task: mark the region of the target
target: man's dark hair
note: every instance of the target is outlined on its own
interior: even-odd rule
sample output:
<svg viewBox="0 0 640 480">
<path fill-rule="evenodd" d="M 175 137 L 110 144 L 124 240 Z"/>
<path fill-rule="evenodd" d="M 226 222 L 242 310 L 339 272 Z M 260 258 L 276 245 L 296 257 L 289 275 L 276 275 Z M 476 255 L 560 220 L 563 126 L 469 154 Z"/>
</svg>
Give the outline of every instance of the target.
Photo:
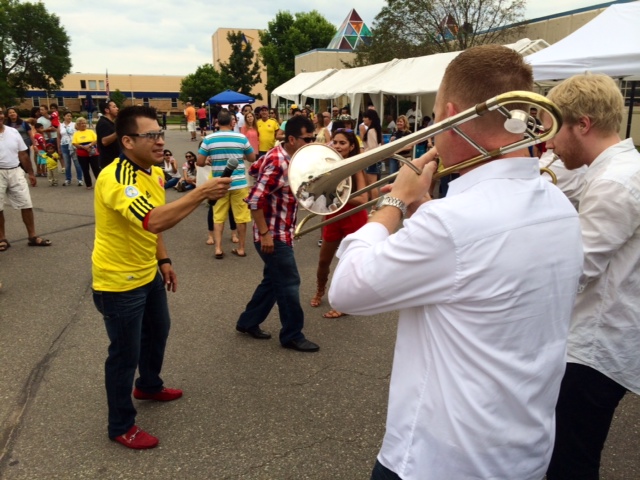
<svg viewBox="0 0 640 480">
<path fill-rule="evenodd" d="M 287 121 L 285 129 L 285 137 L 288 139 L 289 136 L 299 137 L 302 133 L 302 129 L 304 128 L 308 134 L 314 132 L 314 126 L 312 121 L 308 118 L 301 115 L 299 115 L 291 118 Z"/>
<path fill-rule="evenodd" d="M 226 109 L 224 109 L 219 112 L 217 116 L 218 124 L 220 126 L 229 126 L 231 123 L 231 116 L 232 114 Z"/>
<path fill-rule="evenodd" d="M 54 109 L 58 110 L 58 105 L 55 103 L 51 103 L 49 107 L 50 109 L 52 108 L 56 108 Z"/>
<path fill-rule="evenodd" d="M 113 101 L 109 99 L 108 99 L 100 102 L 100 112 L 104 114 L 109 107 L 109 104 Z"/>
<path fill-rule="evenodd" d="M 157 111 L 154 107 L 142 106 L 128 106 L 120 110 L 116 118 L 115 124 L 116 134 L 120 147 L 124 152 L 124 147 L 122 143 L 122 138 L 128 134 L 138 133 L 137 130 L 137 118 L 148 118 L 157 122 Z"/>
</svg>

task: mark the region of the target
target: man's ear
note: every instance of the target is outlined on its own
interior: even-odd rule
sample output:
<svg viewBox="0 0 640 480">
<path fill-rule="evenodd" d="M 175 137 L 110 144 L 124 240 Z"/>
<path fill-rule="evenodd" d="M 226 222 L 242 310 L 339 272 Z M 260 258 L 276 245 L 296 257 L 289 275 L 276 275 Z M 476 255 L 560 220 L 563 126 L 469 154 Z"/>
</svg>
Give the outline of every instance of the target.
<svg viewBox="0 0 640 480">
<path fill-rule="evenodd" d="M 585 134 L 589 132 L 592 127 L 592 123 L 590 118 L 586 116 L 581 116 L 578 120 L 577 124 L 578 130 L 580 134 Z"/>
<path fill-rule="evenodd" d="M 130 137 L 125 135 L 125 136 L 122 137 L 122 146 L 126 149 L 132 149 L 133 147 L 133 139 Z"/>
</svg>

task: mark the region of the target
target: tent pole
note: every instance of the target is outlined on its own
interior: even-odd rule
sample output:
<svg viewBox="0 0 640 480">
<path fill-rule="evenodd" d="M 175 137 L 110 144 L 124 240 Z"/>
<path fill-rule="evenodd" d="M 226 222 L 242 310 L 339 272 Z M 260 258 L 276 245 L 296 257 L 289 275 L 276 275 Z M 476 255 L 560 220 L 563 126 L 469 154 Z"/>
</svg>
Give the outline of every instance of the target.
<svg viewBox="0 0 640 480">
<path fill-rule="evenodd" d="M 625 138 L 629 138 L 631 134 L 631 126 L 632 122 L 635 99 L 636 81 L 631 81 L 631 87 L 629 109 L 627 123 L 626 134 Z"/>
</svg>

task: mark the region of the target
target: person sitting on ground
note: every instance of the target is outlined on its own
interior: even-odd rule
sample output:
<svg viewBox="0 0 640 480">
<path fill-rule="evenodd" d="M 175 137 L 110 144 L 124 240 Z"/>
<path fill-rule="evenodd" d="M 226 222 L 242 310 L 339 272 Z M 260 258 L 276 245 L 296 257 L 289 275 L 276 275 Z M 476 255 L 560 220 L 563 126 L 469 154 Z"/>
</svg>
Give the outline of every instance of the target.
<svg viewBox="0 0 640 480">
<path fill-rule="evenodd" d="M 183 192 L 194 189 L 196 186 L 196 155 L 192 151 L 188 151 L 185 155 L 185 162 L 182 168 L 182 176 L 174 187 L 179 192 Z"/>
<path fill-rule="evenodd" d="M 163 162 L 162 166 L 165 176 L 165 183 L 164 188 L 167 189 L 175 187 L 178 183 L 182 176 L 177 167 L 177 163 L 170 150 L 165 149 L 163 153 Z"/>
</svg>

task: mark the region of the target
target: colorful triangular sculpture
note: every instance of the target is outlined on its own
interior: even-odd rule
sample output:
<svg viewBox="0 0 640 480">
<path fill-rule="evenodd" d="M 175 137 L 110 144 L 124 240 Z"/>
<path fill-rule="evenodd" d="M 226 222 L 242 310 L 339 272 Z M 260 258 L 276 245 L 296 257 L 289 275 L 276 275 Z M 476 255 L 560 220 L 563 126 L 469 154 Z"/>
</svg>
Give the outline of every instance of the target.
<svg viewBox="0 0 640 480">
<path fill-rule="evenodd" d="M 336 50 L 353 50 L 363 43 L 367 45 L 371 43 L 372 35 L 370 30 L 356 11 L 353 8 L 342 23 L 338 31 L 329 44 L 327 49 Z"/>
</svg>

